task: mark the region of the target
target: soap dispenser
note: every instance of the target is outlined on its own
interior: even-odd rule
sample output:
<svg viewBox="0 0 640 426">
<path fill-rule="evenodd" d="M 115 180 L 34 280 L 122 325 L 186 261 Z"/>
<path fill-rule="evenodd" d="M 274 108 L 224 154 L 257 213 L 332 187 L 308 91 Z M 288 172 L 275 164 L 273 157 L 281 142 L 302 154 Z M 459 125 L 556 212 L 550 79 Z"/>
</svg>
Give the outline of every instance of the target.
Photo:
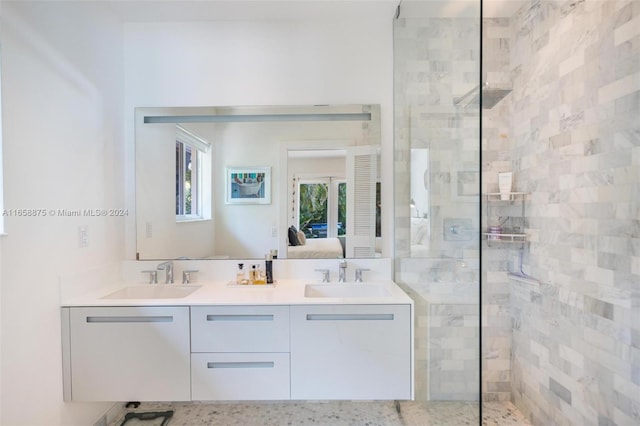
<svg viewBox="0 0 640 426">
<path fill-rule="evenodd" d="M 273 266 L 272 255 L 269 253 L 265 255 L 265 266 L 266 284 L 272 284 L 274 283 L 273 276 Z"/>
</svg>

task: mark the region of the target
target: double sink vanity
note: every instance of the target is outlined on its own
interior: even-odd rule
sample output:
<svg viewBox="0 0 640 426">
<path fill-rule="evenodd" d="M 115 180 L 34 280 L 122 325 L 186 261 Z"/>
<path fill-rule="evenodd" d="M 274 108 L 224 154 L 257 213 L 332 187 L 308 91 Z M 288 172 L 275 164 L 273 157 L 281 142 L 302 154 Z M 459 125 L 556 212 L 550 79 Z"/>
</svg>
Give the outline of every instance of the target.
<svg viewBox="0 0 640 426">
<path fill-rule="evenodd" d="M 75 291 L 61 303 L 64 399 L 68 401 L 308 400 L 320 399 L 397 400 L 413 398 L 413 302 L 392 280 L 392 260 L 373 248 L 382 243 L 377 206 L 380 177 L 373 173 L 357 174 L 355 164 L 375 172 L 380 159 L 380 105 L 292 105 L 288 106 L 137 108 L 135 117 L 136 177 L 136 260 L 123 262 L 121 284 L 80 294 Z M 294 260 L 277 224 L 299 223 L 291 217 L 292 187 L 318 176 L 329 176 L 346 184 L 341 254 L 314 251 Z M 264 199 L 233 199 L 230 163 L 244 167 L 258 160 L 265 173 Z M 276 285 L 237 285 L 228 281 L 236 276 L 239 259 L 263 259 L 264 252 L 281 252 L 273 266 Z M 195 210 L 188 213 L 181 197 L 176 198 L 176 187 L 185 188 L 182 175 L 166 171 L 186 162 L 184 146 L 190 146 L 198 168 L 195 196 L 203 196 Z M 341 283 L 319 281 L 316 270 L 323 272 L 323 281 L 330 281 L 330 272 L 339 271 Z M 186 284 L 173 284 L 174 262 Z M 158 271 L 163 269 L 167 284 L 156 284 Z M 338 223 L 331 223 L 332 235 L 337 241 Z M 270 186 L 278 196 L 271 202 Z M 138 284 L 147 277 L 152 283 Z"/>
<path fill-rule="evenodd" d="M 323 283 L 293 278 L 278 280 L 275 286 L 239 286 L 224 280 L 208 280 L 185 284 L 124 284 L 70 299 L 62 304 L 64 400 L 83 401 L 294 400 L 328 400 L 349 399 L 366 400 L 413 399 L 413 302 L 392 280 L 375 280 L 358 283 Z"/>
</svg>

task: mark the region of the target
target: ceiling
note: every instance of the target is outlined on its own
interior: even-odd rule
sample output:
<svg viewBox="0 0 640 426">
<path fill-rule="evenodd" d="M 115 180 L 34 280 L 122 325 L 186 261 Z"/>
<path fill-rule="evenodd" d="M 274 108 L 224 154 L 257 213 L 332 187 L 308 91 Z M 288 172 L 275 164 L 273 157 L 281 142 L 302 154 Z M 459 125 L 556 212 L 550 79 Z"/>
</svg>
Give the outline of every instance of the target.
<svg viewBox="0 0 640 426">
<path fill-rule="evenodd" d="M 461 17 L 478 17 L 480 0 L 295 0 L 124 0 L 107 2 L 108 6 L 126 22 L 208 21 L 215 20 L 258 20 L 357 19 L 364 15 L 385 18 L 395 16 L 397 5 L 401 4 L 401 17 Z M 484 17 L 510 17 L 527 0 L 483 0 Z"/>
<path fill-rule="evenodd" d="M 315 19 L 320 20 L 336 18 L 345 19 L 359 19 L 365 13 L 369 16 L 392 17 L 397 6 L 398 0 L 363 0 L 356 1 L 348 0 L 148 0 L 125 0 L 109 2 L 109 6 L 126 21 L 143 22 L 188 21 L 233 20 L 300 20 Z"/>
<path fill-rule="evenodd" d="M 483 17 L 511 17 L 522 5 L 526 3 L 526 0 L 483 0 Z"/>
</svg>

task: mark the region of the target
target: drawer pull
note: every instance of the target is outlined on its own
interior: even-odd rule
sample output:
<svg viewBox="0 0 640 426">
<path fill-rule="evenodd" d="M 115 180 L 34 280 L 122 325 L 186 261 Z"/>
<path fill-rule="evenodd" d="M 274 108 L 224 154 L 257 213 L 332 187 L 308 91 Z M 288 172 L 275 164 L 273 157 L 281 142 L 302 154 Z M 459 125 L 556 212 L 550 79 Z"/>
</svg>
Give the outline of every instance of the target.
<svg viewBox="0 0 640 426">
<path fill-rule="evenodd" d="M 86 316 L 86 323 L 150 323 L 169 322 L 173 322 L 173 316 Z"/>
<path fill-rule="evenodd" d="M 211 369 L 216 368 L 274 368 L 274 362 L 273 361 L 269 362 L 207 362 L 207 368 Z"/>
<path fill-rule="evenodd" d="M 307 314 L 305 318 L 309 321 L 342 321 L 361 320 L 365 321 L 378 320 L 394 320 L 394 314 Z"/>
<path fill-rule="evenodd" d="M 274 315 L 207 315 L 207 321 L 274 321 Z"/>
</svg>

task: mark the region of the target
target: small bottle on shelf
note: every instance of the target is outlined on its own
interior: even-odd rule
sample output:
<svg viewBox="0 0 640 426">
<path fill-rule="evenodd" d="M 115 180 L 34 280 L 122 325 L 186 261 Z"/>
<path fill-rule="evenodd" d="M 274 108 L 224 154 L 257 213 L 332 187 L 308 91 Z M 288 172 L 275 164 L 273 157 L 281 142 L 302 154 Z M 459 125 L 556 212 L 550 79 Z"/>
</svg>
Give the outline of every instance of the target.
<svg viewBox="0 0 640 426">
<path fill-rule="evenodd" d="M 502 232 L 502 227 L 498 225 L 496 226 L 489 226 L 488 229 L 488 233 L 491 235 L 488 235 L 487 239 L 490 240 L 499 240 L 501 239 L 500 235 Z"/>
<path fill-rule="evenodd" d="M 254 284 L 261 285 L 265 284 L 266 282 L 264 270 L 259 266 L 261 265 L 253 265 L 257 268 L 256 269 Z"/>
<path fill-rule="evenodd" d="M 256 276 L 256 265 L 252 265 L 250 270 L 249 271 L 249 284 L 255 284 Z"/>
<path fill-rule="evenodd" d="M 239 263 L 238 265 L 238 269 L 236 273 L 236 284 L 247 284 L 247 282 L 243 263 Z"/>
<path fill-rule="evenodd" d="M 272 255 L 269 253 L 265 255 L 265 274 L 266 284 L 272 284 L 274 283 L 273 276 L 273 263 L 272 259 L 273 259 Z"/>
</svg>

